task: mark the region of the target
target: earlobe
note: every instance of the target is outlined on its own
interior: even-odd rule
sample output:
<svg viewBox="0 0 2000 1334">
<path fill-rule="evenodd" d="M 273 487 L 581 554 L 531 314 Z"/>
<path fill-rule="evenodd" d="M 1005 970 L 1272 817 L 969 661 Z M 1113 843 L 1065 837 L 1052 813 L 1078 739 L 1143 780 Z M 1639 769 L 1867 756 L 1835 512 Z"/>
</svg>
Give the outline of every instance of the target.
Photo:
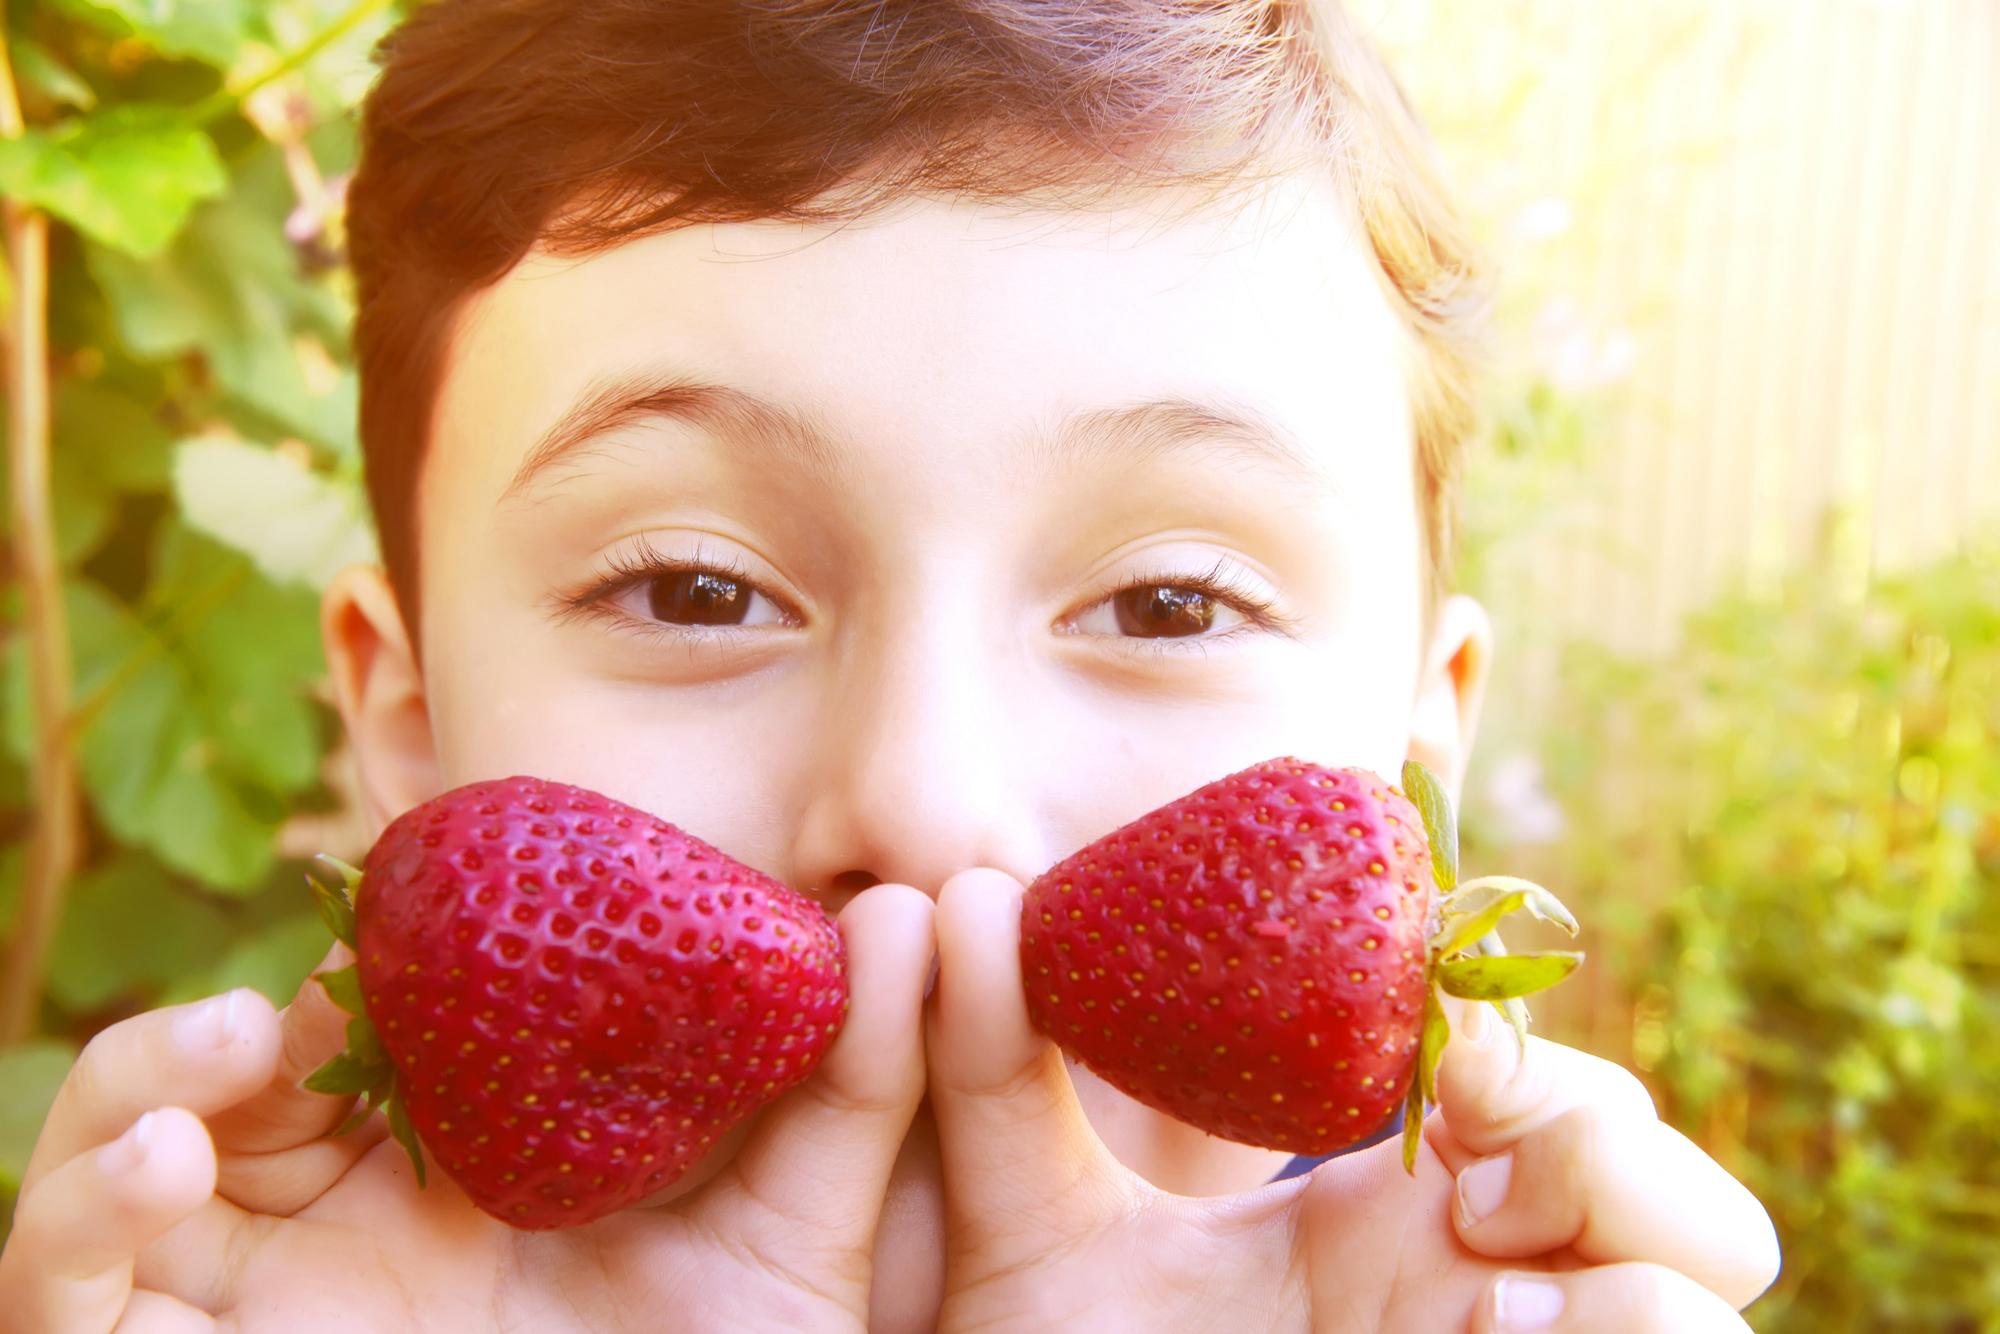
<svg viewBox="0 0 2000 1334">
<path fill-rule="evenodd" d="M 1408 758 L 1419 761 L 1438 775 L 1455 803 L 1459 801 L 1490 671 L 1493 637 L 1491 621 L 1482 605 L 1467 595 L 1452 595 L 1439 607 L 1423 658 L 1411 715 Z"/>
<path fill-rule="evenodd" d="M 371 829 L 378 831 L 400 813 L 441 792 L 441 777 L 422 678 L 396 598 L 381 569 L 371 566 L 350 566 L 335 577 L 322 596 L 321 631 L 336 702 L 353 748 Z"/>
</svg>

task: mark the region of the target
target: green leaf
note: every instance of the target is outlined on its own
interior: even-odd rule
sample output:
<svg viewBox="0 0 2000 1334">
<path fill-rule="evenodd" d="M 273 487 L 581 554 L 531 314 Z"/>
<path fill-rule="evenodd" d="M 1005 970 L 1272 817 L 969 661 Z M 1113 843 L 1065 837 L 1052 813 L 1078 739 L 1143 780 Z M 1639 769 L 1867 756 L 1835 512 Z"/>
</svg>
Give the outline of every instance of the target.
<svg viewBox="0 0 2000 1334">
<path fill-rule="evenodd" d="M 1425 1100 L 1419 1089 L 1413 1086 L 1405 1096 L 1402 1138 L 1402 1160 L 1407 1173 L 1414 1175 L 1414 1168 L 1421 1144 Z"/>
<path fill-rule="evenodd" d="M 1505 999 L 1491 1002 L 1496 1010 L 1505 1018 L 1521 1043 L 1525 1044 L 1530 1020 L 1528 1008 L 1520 997 L 1510 997 Z M 1470 953 L 1481 958 L 1506 958 L 1511 956 L 1498 932 L 1479 937 L 1471 946 Z"/>
<path fill-rule="evenodd" d="M 340 969 L 322 972 L 315 975 L 334 1003 L 351 1015 L 361 1015 L 365 1012 L 355 964 Z"/>
<path fill-rule="evenodd" d="M 19 899 L 22 876 L 26 860 L 24 843 L 12 841 L 0 848 L 0 940 L 5 939 L 11 930 Z"/>
<path fill-rule="evenodd" d="M 1427 994 L 1424 1022 L 1419 1045 L 1417 1094 L 1422 1102 L 1436 1101 L 1435 1074 L 1450 1034 L 1449 1023 L 1436 993 L 1433 989 Z"/>
<path fill-rule="evenodd" d="M 176 452 L 173 486 L 188 524 L 253 559 L 269 580 L 321 589 L 345 566 L 374 561 L 376 549 L 361 487 L 317 473 L 295 455 L 222 437 L 185 441 Z"/>
<path fill-rule="evenodd" d="M 165 55 L 190 57 L 222 70 L 234 65 L 247 39 L 265 36 L 255 0 L 54 0 L 55 6 L 117 37 L 138 37 Z"/>
<path fill-rule="evenodd" d="M 0 1100 L 0 1190 L 18 1190 L 30 1155 L 54 1097 L 74 1063 L 76 1052 L 70 1045 L 53 1039 L 36 1039 L 0 1050 L 0 1088 L 7 1092 Z"/>
<path fill-rule="evenodd" d="M 64 123 L 52 130 L 33 130 L 15 139 L 0 140 L 0 193 L 26 200 L 69 222 L 105 247 L 141 259 L 151 259 L 170 243 L 199 201 L 223 193 L 229 180 L 210 138 L 170 108 L 128 104 Z"/>
<path fill-rule="evenodd" d="M 316 1069 L 301 1082 L 301 1086 L 310 1091 L 332 1095 L 358 1095 L 375 1086 L 381 1079 L 386 1069 L 385 1063 L 364 1061 L 347 1052 L 341 1052 Z"/>
<path fill-rule="evenodd" d="M 1524 904 L 1527 896 L 1519 891 L 1495 899 L 1479 911 L 1468 916 L 1448 918 L 1445 926 L 1440 932 L 1433 951 L 1438 959 L 1447 959 L 1463 950 L 1495 929 L 1501 919 Z"/>
<path fill-rule="evenodd" d="M 37 89 L 53 101 L 87 112 L 96 105 L 97 97 L 92 87 L 44 46 L 23 34 L 10 31 L 8 39 L 16 74 L 22 82 Z"/>
<path fill-rule="evenodd" d="M 58 560 L 65 566 L 75 566 L 99 548 L 109 534 L 115 514 L 115 492 L 91 466 L 88 458 L 66 451 L 59 440 L 53 442 L 50 470 L 51 505 Z M 5 511 L 0 513 L 0 531 L 12 531 L 11 478 L 0 477 L 0 498 L 5 498 Z"/>
<path fill-rule="evenodd" d="M 83 786 L 104 826 L 122 842 L 151 849 L 163 863 L 219 889 L 241 891 L 257 888 L 272 859 L 275 822 L 253 813 L 241 784 L 219 763 L 226 755 L 204 713 L 203 700 L 217 694 L 191 678 L 188 661 L 101 588 L 80 578 L 65 587 L 78 701 L 99 700 L 77 735 L 77 759 Z M 8 676 L 8 740 L 16 755 L 25 757 L 32 742 L 24 674 L 17 640 Z"/>
<path fill-rule="evenodd" d="M 305 693 L 324 670 L 317 623 L 317 599 L 304 589 L 276 587 L 257 574 L 245 558 L 176 524 L 162 530 L 147 602 L 160 618 L 227 585 L 230 591 L 189 627 L 177 651 L 191 683 L 201 723 L 216 747 L 216 763 L 229 775 L 284 797 L 313 784 L 321 751 L 320 712 Z"/>
<path fill-rule="evenodd" d="M 386 1104 L 386 1113 L 392 1136 L 407 1152 L 413 1165 L 417 1181 L 420 1188 L 426 1185 L 426 1169 L 417 1138 L 401 1098 L 392 1092 Z"/>
<path fill-rule="evenodd" d="M 58 463 L 68 457 L 107 493 L 163 491 L 169 484 L 174 437 L 162 417 L 175 406 L 161 401 L 162 388 L 149 377 L 129 373 L 125 376 L 64 377 L 56 384 L 53 406 L 53 445 Z"/>
<path fill-rule="evenodd" d="M 51 488 L 58 555 L 64 565 L 74 567 L 98 550 L 110 534 L 120 497 L 127 492 L 159 490 L 166 484 L 170 437 L 159 421 L 158 387 L 141 388 L 113 382 L 107 377 L 63 376 L 56 381 L 52 411 Z M 0 509 L 0 531 L 12 527 L 12 505 Z M 9 493 L 9 478 L 0 473 L 0 496 Z"/>
<path fill-rule="evenodd" d="M 386 1064 L 389 1058 L 374 1027 L 365 1014 L 356 1014 L 349 1021 L 346 1027 L 347 1050 L 359 1060 L 373 1064 Z"/>
<path fill-rule="evenodd" d="M 306 913 L 280 920 L 255 932 L 232 949 L 200 985 L 203 993 L 222 991 L 238 986 L 251 986 L 280 1006 L 290 1002 L 311 970 L 327 952 L 325 928 L 315 914 Z"/>
<path fill-rule="evenodd" d="M 89 1013 L 125 996 L 150 1000 L 153 991 L 213 959 L 227 943 L 228 924 L 214 904 L 175 886 L 165 871 L 145 858 L 127 855 L 94 868 L 72 883 L 49 958 L 45 987 L 51 998 L 72 1014 Z"/>
<path fill-rule="evenodd" d="M 344 878 L 335 867 L 342 865 L 321 853 L 307 864 L 306 879 L 322 921 L 336 938 L 351 948 L 356 946 L 356 924 L 351 895 Z M 357 1007 L 348 1007 L 350 1013 L 361 1013 Z"/>
<path fill-rule="evenodd" d="M 1411 760 L 1405 762 L 1402 772 L 1403 786 L 1422 818 L 1431 847 L 1434 878 L 1441 891 L 1449 892 L 1456 886 L 1458 871 L 1458 842 L 1455 816 L 1450 802 L 1434 775 L 1421 763 Z"/>
<path fill-rule="evenodd" d="M 1486 1001 L 1508 1000 L 1532 994 L 1560 982 L 1581 963 L 1583 955 L 1573 952 L 1549 952 L 1514 956 L 1462 958 L 1445 962 L 1437 967 L 1440 984 L 1447 993 L 1461 998 Z"/>
<path fill-rule="evenodd" d="M 1446 913 L 1464 913 L 1483 912 L 1487 906 L 1511 895 L 1522 895 L 1521 903 L 1538 919 L 1558 925 L 1569 935 L 1575 936 L 1580 928 L 1575 918 L 1554 894 L 1538 884 L 1513 876 L 1492 875 L 1478 877 L 1462 884 L 1446 898 L 1443 908 Z"/>
<path fill-rule="evenodd" d="M 224 390 L 278 427 L 349 460 L 356 457 L 357 383 L 353 371 L 336 360 L 301 355 L 301 341 L 338 351 L 342 345 L 351 310 L 327 283 L 306 276 L 280 225 L 290 198 L 282 159 L 273 148 L 254 155 L 226 198 L 199 209 L 172 248 L 149 263 L 96 247 L 85 253 L 90 273 L 108 298 L 123 346 L 142 362 L 170 362 L 198 352 Z"/>
<path fill-rule="evenodd" d="M 399 21 L 395 5 L 383 5 L 318 54 L 294 77 L 320 114 L 329 121 L 353 121 L 347 113 L 361 101 L 378 70 L 371 53 L 380 39 Z M 297 49 L 349 15 L 356 0 L 263 0 L 262 11 L 276 47 L 288 51 Z"/>
<path fill-rule="evenodd" d="M 369 1088 L 362 1100 L 349 1117 L 330 1133 L 335 1137 L 351 1133 L 362 1125 L 383 1106 L 394 1085 L 394 1079 L 392 1071 L 383 1081 Z"/>
</svg>

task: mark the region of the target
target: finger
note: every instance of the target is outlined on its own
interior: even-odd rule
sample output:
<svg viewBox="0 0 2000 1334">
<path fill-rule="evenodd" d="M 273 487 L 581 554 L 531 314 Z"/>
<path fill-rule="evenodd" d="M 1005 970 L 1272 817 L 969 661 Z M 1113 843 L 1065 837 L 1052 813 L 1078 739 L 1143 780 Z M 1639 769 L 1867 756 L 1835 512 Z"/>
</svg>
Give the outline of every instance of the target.
<svg viewBox="0 0 2000 1334">
<path fill-rule="evenodd" d="M 846 946 L 849 1006 L 842 1030 L 817 1071 L 761 1117 L 726 1177 L 789 1223 L 811 1229 L 816 1243 L 842 1248 L 863 1247 L 875 1230 L 890 1173 L 923 1092 L 922 997 L 933 952 L 932 902 L 908 885 L 876 885 L 855 898 L 840 914 L 839 923 Z"/>
<path fill-rule="evenodd" d="M 317 976 L 352 964 L 353 956 L 345 945 L 336 943 L 281 1013 L 280 1051 L 268 1084 L 254 1096 L 211 1118 L 209 1124 L 220 1154 L 256 1154 L 291 1148 L 319 1137 L 338 1125 L 350 1111 L 355 1099 L 312 1092 L 301 1087 L 301 1081 L 344 1048 L 346 1026 L 351 1017 L 334 1003 Z"/>
<path fill-rule="evenodd" d="M 248 1098 L 210 1118 L 209 1123 L 219 1154 L 218 1191 L 226 1198 L 253 1212 L 289 1216 L 319 1197 L 388 1133 L 386 1122 L 377 1116 L 347 1135 L 324 1138 L 354 1110 L 355 1098 L 311 1092 L 301 1082 L 343 1048 L 349 1015 L 332 1001 L 317 975 L 346 966 L 354 958 L 346 946 L 336 943 L 280 1015 L 280 1052 L 269 1083 Z"/>
<path fill-rule="evenodd" d="M 1094 1228 L 1124 1210 L 1133 1178 L 1113 1159 L 1085 1117 L 1058 1048 L 1033 1029 L 1026 1008 L 1020 969 L 1020 915 L 1023 886 L 1000 871 L 981 869 L 956 874 L 941 889 L 937 905 L 938 973 L 927 1029 L 931 1097 L 946 1180 L 946 1206 L 953 1230 L 1001 1264 L 1016 1245 L 1032 1250 Z"/>
<path fill-rule="evenodd" d="M 1778 1240 L 1769 1216 L 1749 1191 L 1679 1132 L 1660 1123 L 1604 1114 L 1593 1108 L 1575 1108 L 1529 1134 L 1504 1153 L 1478 1161 L 1459 1173 L 1454 1213 L 1458 1234 L 1472 1250 L 1501 1259 L 1542 1255 L 1566 1246 L 1594 1265 L 1641 1260 L 1670 1267 L 1698 1281 L 1738 1309 L 1749 1304 L 1775 1280 L 1779 1266 Z"/>
<path fill-rule="evenodd" d="M 1531 1331 L 1566 1334 L 1615 1330 L 1623 1334 L 1746 1334 L 1749 1327 L 1722 1299 L 1689 1278 L 1663 1266 L 1634 1263 L 1555 1273 L 1506 1272 L 1494 1278 L 1475 1311 L 1473 1334 L 1527 1334 Z"/>
<path fill-rule="evenodd" d="M 1452 1016 L 1452 1034 L 1436 1076 L 1438 1102 L 1450 1137 L 1475 1157 L 1494 1154 L 1574 1108 L 1588 1106 L 1610 1116 L 1653 1122 L 1657 1111 L 1644 1085 L 1625 1068 L 1578 1050 L 1531 1036 L 1523 1044 L 1487 1003 L 1468 1003 Z M 1464 1164 L 1448 1159 L 1454 1170 Z"/>
<path fill-rule="evenodd" d="M 0 1256 L 0 1295 L 9 1316 L 28 1315 L 23 1327 L 60 1333 L 111 1330 L 131 1295 L 134 1261 L 139 1252 L 203 1205 L 212 1195 L 216 1167 L 211 1142 L 199 1118 L 186 1109 L 167 1107 L 144 1114 L 111 1143 L 79 1154 L 47 1174 L 22 1196 L 5 1253 Z"/>
<path fill-rule="evenodd" d="M 112 1334 L 214 1334 L 217 1328 L 216 1320 L 206 1312 L 162 1293 L 139 1290 L 134 1291 Z"/>
<path fill-rule="evenodd" d="M 212 1115 L 252 1094 L 269 1080 L 280 1046 L 278 1017 L 268 1001 L 251 989 L 241 988 L 205 1000 L 144 1013 L 104 1029 L 88 1043 L 56 1095 L 23 1178 L 23 1193 L 42 1177 L 88 1149 L 107 1143 L 152 1108 L 177 1105 L 201 1116 Z"/>
</svg>

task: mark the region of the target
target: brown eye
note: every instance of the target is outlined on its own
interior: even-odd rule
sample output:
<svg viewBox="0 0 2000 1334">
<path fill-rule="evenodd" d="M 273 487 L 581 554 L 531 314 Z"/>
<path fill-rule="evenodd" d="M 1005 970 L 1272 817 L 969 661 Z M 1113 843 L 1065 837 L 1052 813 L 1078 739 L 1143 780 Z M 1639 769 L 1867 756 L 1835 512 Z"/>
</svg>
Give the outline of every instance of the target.
<svg viewBox="0 0 2000 1334">
<path fill-rule="evenodd" d="M 1139 585 L 1121 591 L 1110 600 L 1119 631 L 1128 636 L 1151 638 L 1176 638 L 1203 634 L 1214 622 L 1217 606 L 1215 599 L 1199 590 L 1165 585 Z"/>
<path fill-rule="evenodd" d="M 744 582 L 716 572 L 703 570 L 684 570 L 656 575 L 647 582 L 648 607 L 653 617 L 662 622 L 685 625 L 730 626 L 743 624 L 753 597 L 752 589 Z"/>
</svg>

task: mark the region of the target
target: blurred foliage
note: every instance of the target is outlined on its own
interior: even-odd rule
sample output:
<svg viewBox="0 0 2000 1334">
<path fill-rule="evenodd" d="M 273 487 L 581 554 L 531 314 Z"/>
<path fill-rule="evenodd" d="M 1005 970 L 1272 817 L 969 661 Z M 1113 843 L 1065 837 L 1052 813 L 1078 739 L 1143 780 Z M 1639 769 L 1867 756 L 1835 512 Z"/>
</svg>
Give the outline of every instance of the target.
<svg viewBox="0 0 2000 1334">
<path fill-rule="evenodd" d="M 1771 1208 L 1785 1245 L 1785 1274 L 1752 1321 L 1768 1330 L 2000 1330 L 2000 898 L 2000 550 L 1985 551 L 1861 589 L 1839 520 L 1821 560 L 1768 596 L 1731 595 L 1691 621 L 1677 653 L 1638 662 L 1579 645 L 1570 655 L 1565 726 L 1544 740 L 1551 784 L 1568 831 L 1548 855 L 1577 901 L 1605 905 L 1592 921 L 1593 962 L 1621 979 L 1631 1023 L 1629 1057 L 1651 1080 L 1667 1118 L 1709 1149 Z"/>
<path fill-rule="evenodd" d="M 50 287 L 55 515 L 75 676 L 71 721 L 87 809 L 86 848 L 49 958 L 39 1038 L 0 1054 L 0 1207 L 9 1199 L 46 1106 L 79 1043 L 105 1024 L 140 1009 L 245 983 L 285 1002 L 327 944 L 285 849 L 287 823 L 343 804 L 326 777 L 339 726 L 324 701 L 315 591 L 334 568 L 372 550 L 361 499 L 347 333 L 352 304 L 340 260 L 340 186 L 355 153 L 351 109 L 371 76 L 366 52 L 394 18 L 384 0 L 213 0 L 168 5 L 129 0 L 60 0 L 7 7 L 8 39 L 29 132 L 0 146 L 0 192 L 36 203 L 53 217 Z M 0 934 L 13 914 L 28 812 L 24 769 L 32 733 L 15 587 L 5 594 L 4 753 L 0 753 Z"/>
</svg>

